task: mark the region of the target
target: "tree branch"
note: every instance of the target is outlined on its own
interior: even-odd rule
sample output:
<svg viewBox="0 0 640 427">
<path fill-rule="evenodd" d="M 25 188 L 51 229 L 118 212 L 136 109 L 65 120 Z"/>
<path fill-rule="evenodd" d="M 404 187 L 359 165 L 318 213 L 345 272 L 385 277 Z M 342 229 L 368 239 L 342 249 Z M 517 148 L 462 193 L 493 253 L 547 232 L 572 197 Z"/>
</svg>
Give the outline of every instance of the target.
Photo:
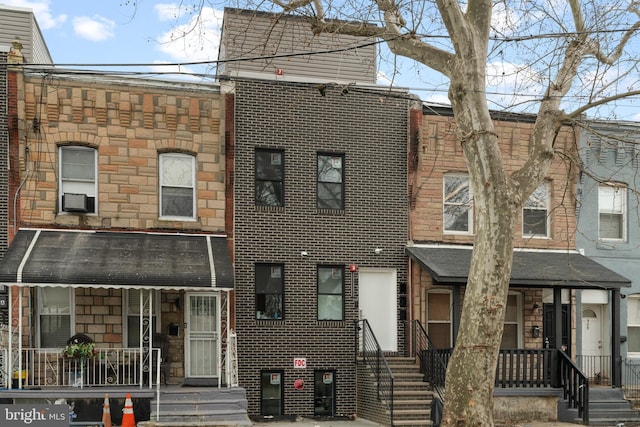
<svg viewBox="0 0 640 427">
<path fill-rule="evenodd" d="M 640 95 L 640 90 L 633 90 L 635 91 L 630 91 L 603 98 L 593 102 L 584 105 L 571 112 L 566 114 L 566 118 L 573 119 L 577 118 L 585 112 L 590 109 L 609 103 L 617 100 Z"/>
<path fill-rule="evenodd" d="M 394 54 L 407 57 L 415 60 L 430 67 L 446 76 L 450 76 L 449 62 L 453 56 L 449 53 L 421 40 L 414 33 L 403 33 L 402 29 L 406 27 L 406 21 L 402 16 L 394 0 L 377 0 L 378 8 L 383 12 L 385 25 L 381 27 L 372 24 L 334 20 L 327 20 L 320 0 L 293 0 L 289 2 L 283 2 L 279 0 L 270 0 L 287 11 L 292 11 L 299 8 L 313 4 L 316 12 L 316 17 L 312 19 L 312 30 L 315 34 L 324 33 L 342 34 L 363 37 L 377 37 L 386 41 L 390 49 Z"/>
</svg>

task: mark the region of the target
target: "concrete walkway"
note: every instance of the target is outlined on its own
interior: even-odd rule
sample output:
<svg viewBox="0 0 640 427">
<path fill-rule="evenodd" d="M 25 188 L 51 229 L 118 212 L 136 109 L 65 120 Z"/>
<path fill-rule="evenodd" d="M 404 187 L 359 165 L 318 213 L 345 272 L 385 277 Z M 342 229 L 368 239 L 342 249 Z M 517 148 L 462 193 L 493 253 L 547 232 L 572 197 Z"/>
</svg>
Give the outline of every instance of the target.
<svg viewBox="0 0 640 427">
<path fill-rule="evenodd" d="M 381 426 L 383 425 L 363 419 L 349 420 L 322 420 L 322 421 L 306 418 L 299 418 L 294 421 L 253 421 L 253 426 L 264 427 L 372 427 Z M 577 424 L 562 422 L 552 422 L 533 421 L 531 422 L 526 422 L 509 426 L 502 424 L 496 424 L 497 427 L 575 427 L 580 425 Z"/>
</svg>

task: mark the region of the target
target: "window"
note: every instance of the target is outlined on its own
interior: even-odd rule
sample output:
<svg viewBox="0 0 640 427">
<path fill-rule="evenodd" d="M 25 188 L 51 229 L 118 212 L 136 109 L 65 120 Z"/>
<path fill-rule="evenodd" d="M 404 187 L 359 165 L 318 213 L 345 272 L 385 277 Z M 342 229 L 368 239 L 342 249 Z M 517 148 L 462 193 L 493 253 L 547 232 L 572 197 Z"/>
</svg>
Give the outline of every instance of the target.
<svg viewBox="0 0 640 427">
<path fill-rule="evenodd" d="M 256 264 L 255 269 L 256 308 L 256 319 L 272 319 L 276 320 L 283 319 L 283 302 L 284 290 L 283 265 L 279 264 Z"/>
<path fill-rule="evenodd" d="M 43 287 L 38 289 L 39 295 L 38 302 L 40 347 L 45 348 L 61 348 L 65 346 L 68 339 L 72 336 L 71 319 L 71 305 L 72 290 L 68 288 L 52 287 Z"/>
<path fill-rule="evenodd" d="M 444 228 L 444 232 L 455 233 L 462 233 L 471 234 L 473 231 L 473 218 L 472 193 L 468 176 L 464 175 L 444 175 L 444 210 L 443 214 Z"/>
<path fill-rule="evenodd" d="M 94 148 L 79 146 L 61 146 L 59 149 L 59 168 L 60 172 L 59 193 L 59 211 L 64 212 L 92 213 L 96 213 L 96 196 L 97 192 L 96 175 L 96 151 Z"/>
<path fill-rule="evenodd" d="M 604 184 L 599 186 L 598 192 L 599 220 L 599 239 L 622 240 L 626 239 L 626 232 L 625 228 L 626 224 L 625 216 L 626 210 L 626 187 L 610 184 L 608 185 Z"/>
<path fill-rule="evenodd" d="M 640 356 L 640 294 L 636 294 L 627 296 L 627 329 L 628 353 L 636 356 Z"/>
<path fill-rule="evenodd" d="M 191 155 L 176 153 L 162 153 L 160 157 L 160 217 L 168 217 L 195 218 L 195 158 Z"/>
<path fill-rule="evenodd" d="M 261 415 L 266 416 L 279 416 L 283 415 L 283 380 L 284 373 L 281 371 L 261 371 Z"/>
<path fill-rule="evenodd" d="M 523 236 L 548 237 L 549 187 L 548 182 L 543 182 L 536 188 L 525 203 L 523 210 Z"/>
<path fill-rule="evenodd" d="M 331 370 L 316 370 L 314 373 L 314 416 L 335 416 L 335 371 Z"/>
<path fill-rule="evenodd" d="M 507 300 L 507 304 L 504 323 L 504 330 L 500 349 L 513 349 L 520 348 L 521 326 L 521 314 L 522 310 L 521 305 L 521 294 L 515 293 L 509 293 Z"/>
<path fill-rule="evenodd" d="M 153 308 L 151 314 L 151 334 L 158 331 L 157 325 L 159 309 L 159 291 L 152 291 L 136 289 L 128 289 L 126 292 L 125 304 L 126 318 L 127 347 L 131 347 L 135 348 L 140 346 L 140 301 L 141 297 L 147 299 L 151 296 L 151 303 Z M 149 309 L 148 305 L 148 300 L 143 300 L 143 309 Z M 148 314 L 145 314 L 143 321 L 144 326 L 148 323 Z"/>
<path fill-rule="evenodd" d="M 451 293 L 447 291 L 432 291 L 427 293 L 427 333 L 436 348 L 443 349 L 451 348 L 452 344 L 451 319 Z"/>
<path fill-rule="evenodd" d="M 256 149 L 255 154 L 255 204 L 261 206 L 269 206 L 280 207 L 284 206 L 284 151 L 280 150 L 270 150 Z"/>
<path fill-rule="evenodd" d="M 344 299 L 343 292 L 344 287 L 343 274 L 344 266 L 322 266 L 318 268 L 317 278 L 318 282 L 318 320 L 343 320 L 343 303 Z"/>
<path fill-rule="evenodd" d="M 332 154 L 318 154 L 317 159 L 317 209 L 330 209 L 339 210 L 344 209 L 344 155 Z"/>
</svg>

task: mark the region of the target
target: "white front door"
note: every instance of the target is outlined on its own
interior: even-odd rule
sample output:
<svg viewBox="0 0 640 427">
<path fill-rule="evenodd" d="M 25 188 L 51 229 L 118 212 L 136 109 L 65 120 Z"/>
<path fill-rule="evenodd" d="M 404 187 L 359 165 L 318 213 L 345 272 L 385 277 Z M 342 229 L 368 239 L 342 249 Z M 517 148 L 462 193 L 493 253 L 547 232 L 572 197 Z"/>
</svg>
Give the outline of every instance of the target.
<svg viewBox="0 0 640 427">
<path fill-rule="evenodd" d="M 204 293 L 206 294 L 186 294 L 187 303 L 185 313 L 185 349 L 186 353 L 185 374 L 186 378 L 210 378 L 219 377 L 220 343 L 219 299 L 217 294 Z"/>
<path fill-rule="evenodd" d="M 359 302 L 360 318 L 368 321 L 382 350 L 392 352 L 397 352 L 397 270 L 381 269 L 361 269 L 359 273 Z"/>
<path fill-rule="evenodd" d="M 585 373 L 591 380 L 596 382 L 608 373 L 608 365 L 603 357 L 603 344 L 602 305 L 582 305 L 582 352 L 584 359 L 582 368 Z"/>
</svg>

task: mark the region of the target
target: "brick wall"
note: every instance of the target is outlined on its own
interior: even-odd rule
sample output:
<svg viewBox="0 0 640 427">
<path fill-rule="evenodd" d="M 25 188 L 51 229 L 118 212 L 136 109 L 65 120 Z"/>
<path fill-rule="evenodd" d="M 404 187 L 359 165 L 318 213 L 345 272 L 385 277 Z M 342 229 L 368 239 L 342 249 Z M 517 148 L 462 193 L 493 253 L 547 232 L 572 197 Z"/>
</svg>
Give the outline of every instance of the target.
<svg viewBox="0 0 640 427">
<path fill-rule="evenodd" d="M 29 169 L 22 158 L 22 178 L 26 177 L 21 194 L 19 217 L 23 225 L 50 225 L 91 228 L 136 229 L 140 230 L 165 229 L 223 232 L 225 228 L 224 146 L 221 137 L 221 96 L 217 88 L 203 87 L 197 89 L 168 84 L 163 86 L 139 80 L 134 81 L 135 86 L 121 82 L 96 83 L 85 79 L 50 79 L 28 74 L 20 97 L 25 106 L 21 111 L 21 153 L 25 153 L 23 144 L 26 139 L 29 150 Z M 57 163 L 59 146 L 70 143 L 79 144 L 97 148 L 99 157 L 98 186 L 98 215 L 79 215 L 58 212 Z M 171 221 L 159 219 L 158 197 L 158 155 L 167 151 L 187 152 L 196 155 L 197 203 L 197 221 Z M 39 130 L 35 131 L 32 124 L 35 117 L 39 122 Z"/>
<path fill-rule="evenodd" d="M 421 117 L 413 117 L 412 130 L 418 133 L 411 146 L 409 176 L 409 189 L 411 200 L 411 237 L 416 242 L 435 242 L 471 245 L 474 239 L 474 235 L 450 234 L 443 233 L 443 176 L 448 173 L 468 173 L 460 144 L 456 138 L 455 120 L 449 115 L 425 114 Z M 514 247 L 534 249 L 575 249 L 576 209 L 576 188 L 577 168 L 564 158 L 556 156 L 547 175 L 550 186 L 550 238 L 523 238 L 521 219 L 516 226 Z M 506 171 L 514 171 L 526 161 L 533 124 L 529 116 L 523 116 L 520 121 L 516 115 L 512 120 L 494 120 Z M 542 294 L 541 289 L 519 288 L 517 292 L 521 293 L 522 307 L 522 347 L 543 347 L 542 329 L 543 325 Z M 411 260 L 411 309 L 414 317 L 426 325 L 427 291 L 434 287 L 432 277 L 415 262 Z M 556 139 L 555 149 L 570 155 L 576 150 L 575 135 L 571 127 L 565 125 Z M 540 327 L 540 336 L 534 339 L 531 330 L 534 325 Z M 534 304 L 539 304 L 538 308 L 534 310 Z M 461 291 L 463 301 L 464 287 Z"/>
<path fill-rule="evenodd" d="M 428 241 L 467 244 L 473 244 L 473 235 L 455 235 L 443 233 L 443 175 L 447 173 L 468 173 L 460 144 L 456 137 L 455 121 L 451 116 L 424 115 L 420 129 L 420 138 L 415 160 L 415 178 L 411 183 L 412 200 L 415 207 L 411 212 L 412 237 L 415 242 Z M 576 203 L 575 192 L 577 168 L 564 158 L 556 156 L 546 178 L 551 182 L 551 213 L 550 238 L 523 238 L 521 221 L 516 226 L 514 247 L 519 247 L 543 249 L 575 249 L 575 234 L 576 224 L 575 209 Z M 506 170 L 513 171 L 520 167 L 527 160 L 530 137 L 533 126 L 532 121 L 496 120 L 495 125 Z M 555 142 L 555 150 L 569 154 L 576 150 L 575 136 L 571 127 L 567 126 L 562 129 Z"/>
<path fill-rule="evenodd" d="M 260 414 L 260 369 L 284 370 L 284 412 L 288 415 L 313 416 L 313 369 L 336 369 L 336 415 L 348 415 L 356 413 L 356 367 L 354 361 L 354 322 L 358 317 L 358 286 L 356 273 L 352 284 L 347 265 L 354 263 L 361 269 L 366 267 L 396 269 L 399 283 L 406 282 L 406 260 L 404 253 L 407 235 L 406 152 L 408 128 L 408 100 L 391 96 L 386 92 L 374 92 L 350 88 L 349 93 L 341 96 L 341 88 L 328 86 L 323 97 L 315 84 L 237 82 L 235 94 L 235 226 L 236 320 L 238 340 L 240 386 L 246 388 L 250 415 Z M 254 205 L 254 151 L 256 147 L 285 149 L 285 208 L 259 208 Z M 316 210 L 316 156 L 318 151 L 345 153 L 345 210 L 332 215 Z M 284 301 L 285 320 L 255 320 L 254 267 L 259 262 L 284 263 Z M 317 322 L 316 268 L 320 264 L 345 264 L 345 320 L 337 322 Z M 293 369 L 294 357 L 306 357 L 307 369 Z M 307 384 L 304 390 L 294 390 L 293 381 L 300 378 Z M 373 254 L 376 247 L 385 248 L 381 256 Z M 309 256 L 301 257 L 301 251 L 307 251 Z M 399 348 L 404 346 L 400 337 Z"/>
</svg>

